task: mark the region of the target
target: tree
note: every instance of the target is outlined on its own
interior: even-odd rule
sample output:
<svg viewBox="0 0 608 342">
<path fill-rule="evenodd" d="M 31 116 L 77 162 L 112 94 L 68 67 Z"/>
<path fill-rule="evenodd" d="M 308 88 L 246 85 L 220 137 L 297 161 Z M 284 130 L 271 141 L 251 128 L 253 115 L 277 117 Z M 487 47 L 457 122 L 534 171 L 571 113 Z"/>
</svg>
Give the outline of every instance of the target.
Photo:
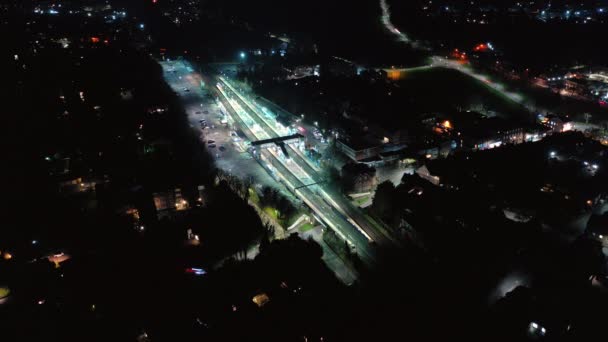
<svg viewBox="0 0 608 342">
<path fill-rule="evenodd" d="M 377 215 L 382 218 L 386 218 L 393 211 L 394 205 L 393 200 L 395 191 L 395 187 L 392 182 L 386 181 L 378 185 L 373 199 L 372 208 L 373 212 Z"/>
<path fill-rule="evenodd" d="M 260 252 L 263 252 L 270 244 L 274 239 L 274 235 L 275 231 L 273 226 L 271 224 L 267 223 L 264 226 L 264 230 L 260 243 L 260 247 L 259 245 Z"/>
<path fill-rule="evenodd" d="M 593 116 L 589 113 L 585 113 L 584 115 L 586 124 L 589 124 L 589 121 L 592 117 Z"/>
<path fill-rule="evenodd" d="M 342 186 L 342 190 L 345 192 L 363 192 L 373 190 L 377 183 L 376 169 L 365 164 L 355 163 L 349 163 L 344 165 L 341 172 Z"/>
</svg>

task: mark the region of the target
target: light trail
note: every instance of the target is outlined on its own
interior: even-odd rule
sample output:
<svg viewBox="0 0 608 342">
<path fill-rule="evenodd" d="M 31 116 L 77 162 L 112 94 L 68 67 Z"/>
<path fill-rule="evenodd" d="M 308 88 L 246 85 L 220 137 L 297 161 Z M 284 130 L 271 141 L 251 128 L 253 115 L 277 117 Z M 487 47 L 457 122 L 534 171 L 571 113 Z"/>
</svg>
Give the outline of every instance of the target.
<svg viewBox="0 0 608 342">
<path fill-rule="evenodd" d="M 414 42 L 405 34 L 399 31 L 393 24 L 391 20 L 390 6 L 388 4 L 386 0 L 380 0 L 380 5 L 382 12 L 381 16 L 381 20 L 386 29 L 396 37 L 398 41 L 410 44 Z"/>
</svg>

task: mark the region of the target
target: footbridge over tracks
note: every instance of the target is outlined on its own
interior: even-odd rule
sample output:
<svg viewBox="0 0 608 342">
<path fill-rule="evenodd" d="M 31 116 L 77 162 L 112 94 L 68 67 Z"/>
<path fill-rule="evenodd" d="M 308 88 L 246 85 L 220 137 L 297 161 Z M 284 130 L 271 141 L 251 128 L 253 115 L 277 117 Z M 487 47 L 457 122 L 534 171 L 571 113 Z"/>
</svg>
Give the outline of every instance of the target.
<svg viewBox="0 0 608 342">
<path fill-rule="evenodd" d="M 281 148 L 282 151 L 285 156 L 289 156 L 286 148 L 285 147 L 285 143 L 290 143 L 297 142 L 305 138 L 304 136 L 296 133 L 292 135 L 261 140 L 251 142 L 251 146 L 255 148 L 266 148 L 275 145 Z"/>
</svg>

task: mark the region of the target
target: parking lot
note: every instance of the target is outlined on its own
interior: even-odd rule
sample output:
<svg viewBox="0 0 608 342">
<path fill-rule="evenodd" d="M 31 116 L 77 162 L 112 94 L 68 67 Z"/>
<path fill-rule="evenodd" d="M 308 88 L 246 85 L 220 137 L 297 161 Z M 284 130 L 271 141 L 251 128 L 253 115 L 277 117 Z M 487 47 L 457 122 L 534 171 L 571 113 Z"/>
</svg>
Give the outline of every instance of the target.
<svg viewBox="0 0 608 342">
<path fill-rule="evenodd" d="M 201 144 L 201 148 L 205 148 L 214 158 L 216 167 L 241 179 L 252 179 L 258 186 L 271 186 L 276 188 L 277 183 L 247 151 L 248 142 L 243 140 L 228 116 L 223 115 L 224 111 L 206 86 L 201 86 L 201 77 L 179 61 L 167 61 L 162 63 L 166 79 L 172 88 L 181 98 L 191 128 L 198 133 Z M 289 198 L 296 199 L 282 187 L 280 191 Z"/>
</svg>

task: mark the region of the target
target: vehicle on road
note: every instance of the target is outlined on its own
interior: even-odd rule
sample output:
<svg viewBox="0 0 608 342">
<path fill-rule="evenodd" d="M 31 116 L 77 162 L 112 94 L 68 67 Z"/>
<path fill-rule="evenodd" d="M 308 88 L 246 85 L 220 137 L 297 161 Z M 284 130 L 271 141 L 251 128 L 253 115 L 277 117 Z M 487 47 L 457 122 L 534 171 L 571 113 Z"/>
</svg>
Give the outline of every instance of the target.
<svg viewBox="0 0 608 342">
<path fill-rule="evenodd" d="M 224 151 L 227 149 L 223 146 L 220 146 L 219 149 L 220 151 Z"/>
<path fill-rule="evenodd" d="M 214 144 L 209 144 L 208 147 L 210 148 L 214 148 L 217 146 Z"/>
<path fill-rule="evenodd" d="M 213 140 L 208 140 L 209 145 L 210 144 L 214 144 L 216 142 Z"/>
<path fill-rule="evenodd" d="M 203 113 L 201 111 L 197 111 L 196 110 L 195 114 L 199 115 Z"/>
</svg>

